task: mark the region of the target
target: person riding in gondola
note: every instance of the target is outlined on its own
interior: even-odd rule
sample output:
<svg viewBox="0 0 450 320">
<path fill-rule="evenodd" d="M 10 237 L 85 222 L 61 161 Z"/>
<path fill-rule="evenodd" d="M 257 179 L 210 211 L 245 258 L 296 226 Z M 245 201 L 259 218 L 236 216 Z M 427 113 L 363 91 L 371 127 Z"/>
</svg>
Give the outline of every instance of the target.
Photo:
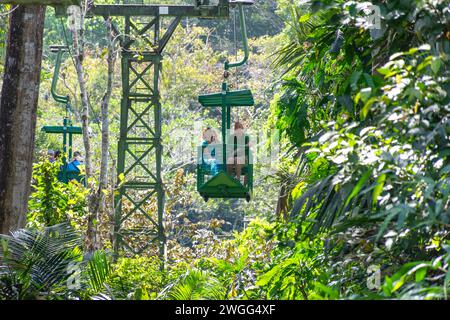
<svg viewBox="0 0 450 320">
<path fill-rule="evenodd" d="M 68 168 L 67 171 L 70 172 L 81 172 L 80 166 L 83 165 L 83 157 L 82 157 L 80 152 L 79 151 L 75 151 L 73 155 L 73 157 L 72 161 L 68 164 Z"/>
<path fill-rule="evenodd" d="M 217 143 L 217 133 L 210 127 L 204 128 L 203 134 L 202 151 L 203 149 L 202 160 L 202 164 L 210 166 L 210 171 L 212 175 L 218 174 L 218 166 L 216 156 L 216 150 L 215 143 Z"/>
<path fill-rule="evenodd" d="M 234 125 L 234 132 L 228 136 L 227 147 L 227 154 L 229 155 L 227 158 L 227 170 L 228 174 L 236 177 L 236 179 L 240 181 L 242 173 L 242 168 L 248 161 L 245 148 L 248 147 L 248 143 L 245 138 L 247 137 L 244 126 L 240 121 L 236 121 Z M 247 181 L 248 179 L 247 175 L 244 175 L 244 185 L 247 185 Z"/>
</svg>

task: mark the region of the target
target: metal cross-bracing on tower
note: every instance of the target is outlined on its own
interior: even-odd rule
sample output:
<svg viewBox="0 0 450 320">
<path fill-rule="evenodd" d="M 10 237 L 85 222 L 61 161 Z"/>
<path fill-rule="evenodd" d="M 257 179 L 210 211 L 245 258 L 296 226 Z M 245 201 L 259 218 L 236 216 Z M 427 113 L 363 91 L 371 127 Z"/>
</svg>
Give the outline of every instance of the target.
<svg viewBox="0 0 450 320">
<path fill-rule="evenodd" d="M 117 163 L 118 189 L 115 199 L 116 207 L 114 231 L 114 249 L 116 253 L 123 248 L 135 254 L 141 253 L 152 245 L 158 249 L 160 256 L 164 258 L 166 243 L 163 224 L 164 212 L 164 189 L 161 174 L 162 159 L 161 128 L 162 123 L 159 87 L 159 76 L 161 71 L 162 53 L 168 41 L 183 17 L 188 16 L 202 18 L 226 18 L 229 14 L 229 0 L 220 0 L 217 5 L 199 5 L 197 0 L 197 5 L 156 5 L 134 4 L 112 5 L 95 5 L 90 8 L 88 15 L 111 16 L 122 17 L 125 21 L 125 30 L 119 31 L 121 35 L 122 98 L 121 102 L 120 135 L 118 145 L 118 159 Z M 66 8 L 56 7 L 57 14 L 63 14 Z"/>
<path fill-rule="evenodd" d="M 116 200 L 115 238 L 116 252 L 121 244 L 134 253 L 139 253 L 157 241 L 161 255 L 164 251 L 164 233 L 163 226 L 164 194 L 161 175 L 161 156 L 162 152 L 161 137 L 161 109 L 158 86 L 161 61 L 160 17 L 156 16 L 150 21 L 137 21 L 128 15 L 125 19 L 125 34 L 122 52 L 122 92 L 120 134 L 118 149 L 118 177 L 123 177 Z M 142 40 L 146 48 L 135 46 L 138 41 L 133 36 L 144 36 Z M 175 18 L 171 25 L 173 30 L 180 19 Z M 152 33 L 151 37 L 145 37 L 145 33 Z"/>
</svg>

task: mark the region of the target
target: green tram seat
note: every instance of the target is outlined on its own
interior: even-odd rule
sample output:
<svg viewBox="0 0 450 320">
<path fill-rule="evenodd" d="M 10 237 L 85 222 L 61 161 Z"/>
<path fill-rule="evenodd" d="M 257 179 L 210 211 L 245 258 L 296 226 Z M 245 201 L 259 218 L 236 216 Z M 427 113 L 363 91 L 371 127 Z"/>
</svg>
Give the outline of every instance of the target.
<svg viewBox="0 0 450 320">
<path fill-rule="evenodd" d="M 59 181 L 67 184 L 68 183 L 73 180 L 75 180 L 80 183 L 86 186 L 85 180 L 85 176 L 81 174 L 80 170 L 72 170 L 68 169 L 68 165 L 67 163 L 60 166 L 62 167 L 57 176 L 58 180 Z"/>
<path fill-rule="evenodd" d="M 227 106 L 233 107 L 244 106 L 242 107 L 249 106 L 254 106 L 254 101 L 253 96 L 250 90 L 239 90 L 235 91 L 231 91 L 207 94 L 198 96 L 198 100 L 203 107 L 218 107 L 222 105 L 222 103 Z"/>
<path fill-rule="evenodd" d="M 227 165 L 223 165 L 220 150 L 223 144 L 215 145 L 216 151 L 217 169 L 217 173 L 214 174 L 211 169 L 211 165 L 204 162 L 203 155 L 205 147 L 202 145 L 198 147 L 197 172 L 197 190 L 206 202 L 210 198 L 243 198 L 250 202 L 250 200 L 253 188 L 253 163 L 251 154 L 248 146 L 249 138 L 246 137 L 246 146 L 240 146 L 236 144 L 233 146 L 235 150 L 239 147 L 245 148 L 245 153 L 246 163 L 241 165 L 241 178 L 244 182 L 240 181 L 235 177 L 236 173 L 234 170 L 231 174 L 227 172 Z"/>
</svg>

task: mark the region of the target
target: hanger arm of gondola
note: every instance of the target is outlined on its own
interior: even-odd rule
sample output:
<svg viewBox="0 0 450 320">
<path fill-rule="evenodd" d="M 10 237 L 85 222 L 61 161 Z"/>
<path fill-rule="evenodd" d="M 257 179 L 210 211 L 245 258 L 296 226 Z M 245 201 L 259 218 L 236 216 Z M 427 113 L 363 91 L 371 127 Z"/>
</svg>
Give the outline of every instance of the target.
<svg viewBox="0 0 450 320">
<path fill-rule="evenodd" d="M 253 4 L 253 0 L 240 0 L 242 1 L 237 0 L 239 1 L 230 2 L 230 4 L 234 4 L 238 6 L 237 7 L 239 14 L 241 33 L 244 55 L 241 60 L 234 62 L 225 61 L 225 70 L 229 70 L 230 68 L 237 67 L 241 66 L 246 63 L 249 57 L 249 49 L 248 44 L 246 24 L 245 19 L 243 6 L 245 5 L 249 5 Z"/>
<path fill-rule="evenodd" d="M 67 104 L 69 101 L 69 97 L 57 93 L 57 87 L 59 76 L 62 57 L 63 53 L 67 51 L 67 46 L 55 45 L 54 45 L 50 47 L 51 52 L 56 52 L 57 54 L 52 82 L 51 88 L 51 92 L 52 96 L 56 102 Z"/>
</svg>

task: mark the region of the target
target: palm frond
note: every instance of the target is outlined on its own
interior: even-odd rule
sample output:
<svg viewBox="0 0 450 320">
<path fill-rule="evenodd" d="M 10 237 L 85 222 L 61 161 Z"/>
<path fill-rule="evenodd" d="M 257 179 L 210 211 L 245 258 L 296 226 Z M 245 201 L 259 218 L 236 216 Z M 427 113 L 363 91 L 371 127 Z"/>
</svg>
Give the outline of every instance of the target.
<svg viewBox="0 0 450 320">
<path fill-rule="evenodd" d="M 71 275 L 70 270 L 75 264 L 81 263 L 82 257 L 81 250 L 78 249 L 81 244 L 79 235 L 75 232 L 69 224 L 65 223 L 45 228 L 41 231 L 30 229 L 22 229 L 12 232 L 10 236 L 6 235 L 0 235 L 0 266 L 9 270 L 10 274 L 21 283 L 24 291 L 20 294 L 22 298 L 29 291 L 38 294 L 43 292 L 58 291 L 58 288 L 66 285 L 66 282 Z"/>
<path fill-rule="evenodd" d="M 160 299 L 183 300 L 216 300 L 225 299 L 226 291 L 224 287 L 220 282 L 220 281 L 204 271 L 193 269 L 194 270 L 189 270 L 181 277 L 174 282 L 165 287 L 159 296 Z"/>
<path fill-rule="evenodd" d="M 305 226 L 304 231 L 304 236 L 308 237 L 313 236 L 330 229 L 338 224 L 343 228 L 344 226 L 349 227 L 355 224 L 359 221 L 364 221 L 359 218 L 370 211 L 370 204 L 371 194 L 369 191 L 373 189 L 374 185 L 369 183 L 369 179 L 348 182 L 344 184 L 340 184 L 339 173 L 335 173 L 321 179 L 307 189 L 305 193 L 295 200 L 290 216 L 290 220 L 297 220 Z"/>
<path fill-rule="evenodd" d="M 311 29 L 314 28 L 314 22 L 307 20 L 309 21 L 304 22 L 299 19 L 301 15 L 299 9 L 294 6 L 290 6 L 290 14 L 291 18 L 287 20 L 287 24 L 291 30 L 291 35 L 293 40 L 279 50 L 274 54 L 278 56 L 278 58 L 274 63 L 275 67 L 285 66 L 287 61 L 290 61 L 286 59 L 289 57 L 293 58 L 304 52 L 302 42 L 306 40 Z"/>
<path fill-rule="evenodd" d="M 112 300 L 114 299 L 108 295 L 104 293 L 100 293 L 92 297 L 92 300 L 109 300 L 107 301 Z"/>
<path fill-rule="evenodd" d="M 88 267 L 89 281 L 93 289 L 97 292 L 103 289 L 105 281 L 107 280 L 111 273 L 111 269 L 109 261 L 107 255 L 104 251 L 95 251 L 88 263 Z"/>
</svg>

